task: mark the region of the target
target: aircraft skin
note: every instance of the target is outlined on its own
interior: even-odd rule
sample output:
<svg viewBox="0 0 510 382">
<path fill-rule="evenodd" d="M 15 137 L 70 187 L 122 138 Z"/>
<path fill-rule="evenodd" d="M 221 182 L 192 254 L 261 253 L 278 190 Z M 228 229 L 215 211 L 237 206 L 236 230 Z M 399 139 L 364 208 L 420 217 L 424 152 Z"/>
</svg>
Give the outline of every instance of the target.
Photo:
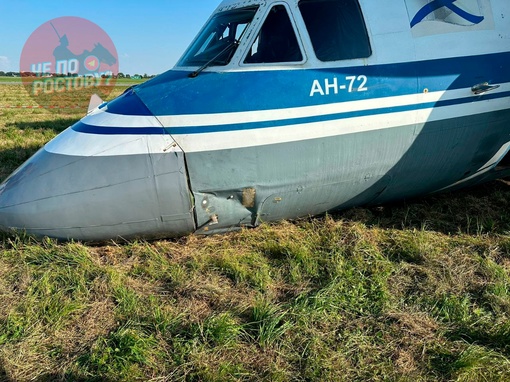
<svg viewBox="0 0 510 382">
<path fill-rule="evenodd" d="M 472 185 L 509 175 L 510 119 L 510 3 L 506 0 L 406 0 L 394 1 L 358 0 L 369 40 L 366 57 L 327 61 L 319 59 L 297 0 L 231 0 L 222 2 L 211 18 L 246 8 L 254 14 L 226 65 L 185 65 L 200 36 L 174 69 L 129 90 L 114 100 L 103 104 L 51 141 L 0 185 L 0 226 L 3 231 L 20 230 L 39 236 L 90 241 L 139 237 L 148 238 L 180 236 L 192 233 L 216 233 L 276 220 L 307 216 L 360 205 L 372 205 Z M 247 58 L 269 13 L 286 10 L 299 44 L 298 61 L 250 63 Z M 327 0 L 327 4 L 351 2 L 355 0 Z"/>
</svg>

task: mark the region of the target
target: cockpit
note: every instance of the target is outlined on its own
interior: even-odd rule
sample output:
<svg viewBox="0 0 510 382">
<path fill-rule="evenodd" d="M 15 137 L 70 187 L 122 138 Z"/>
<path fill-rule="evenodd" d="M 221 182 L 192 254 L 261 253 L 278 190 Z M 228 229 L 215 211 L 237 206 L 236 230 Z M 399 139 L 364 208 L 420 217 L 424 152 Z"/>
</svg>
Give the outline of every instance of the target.
<svg viewBox="0 0 510 382">
<path fill-rule="evenodd" d="M 253 4 L 249 6 L 229 7 L 225 11 L 220 7 L 218 12 L 212 17 L 178 63 L 177 67 L 198 67 L 202 70 L 208 67 L 224 67 L 228 65 L 246 67 L 257 65 L 301 65 L 311 58 L 323 62 L 367 58 L 372 54 L 369 38 L 358 0 L 299 0 L 296 7 L 290 7 L 287 2 Z"/>
<path fill-rule="evenodd" d="M 206 26 L 185 54 L 183 58 L 180 62 L 180 66 L 200 66 L 209 63 L 209 66 L 224 66 L 228 64 L 236 51 L 243 35 L 252 21 L 257 11 L 258 7 L 248 7 L 220 13 L 215 15 Z"/>
</svg>

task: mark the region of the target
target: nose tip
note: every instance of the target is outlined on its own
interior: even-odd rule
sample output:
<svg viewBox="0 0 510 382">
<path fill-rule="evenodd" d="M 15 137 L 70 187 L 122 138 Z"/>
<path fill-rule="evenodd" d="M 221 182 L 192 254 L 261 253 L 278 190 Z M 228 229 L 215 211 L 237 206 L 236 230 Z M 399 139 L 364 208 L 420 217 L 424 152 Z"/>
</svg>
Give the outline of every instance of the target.
<svg viewBox="0 0 510 382">
<path fill-rule="evenodd" d="M 43 192 L 38 191 L 44 188 L 41 181 L 46 180 L 41 175 L 38 167 L 41 163 L 39 159 L 41 156 L 41 150 L 12 174 L 0 185 L 0 228 L 4 231 L 8 231 L 25 228 L 30 226 L 30 215 L 28 212 L 39 200 L 43 198 Z"/>
<path fill-rule="evenodd" d="M 91 203 L 87 198 L 87 194 L 93 182 L 86 179 L 86 160 L 67 156 L 53 154 L 43 149 L 36 154 L 6 180 L 0 187 L 0 225 L 4 231 L 21 230 L 37 236 L 49 236 L 61 239 L 70 239 L 76 237 L 81 239 L 87 237 L 79 233 L 79 229 L 92 224 L 81 218 Z M 102 221 L 97 217 L 98 225 Z"/>
<path fill-rule="evenodd" d="M 138 237 L 179 236 L 194 231 L 194 221 L 182 153 L 131 153 L 123 146 L 122 153 L 106 155 L 74 155 L 58 153 L 58 145 L 52 143 L 37 153 L 0 185 L 0 228 L 5 231 L 22 230 L 37 236 L 47 236 L 67 240 L 71 239 L 90 241 L 105 240 L 120 237 Z M 72 140 L 80 143 L 80 134 L 68 129 L 58 140 L 68 143 Z M 150 146 L 143 138 L 136 138 L 137 142 L 146 148 Z M 72 151 L 67 144 L 66 151 Z"/>
<path fill-rule="evenodd" d="M 13 227 L 9 226 L 8 210 L 7 209 L 11 201 L 9 200 L 8 196 L 4 195 L 7 183 L 5 180 L 0 186 L 0 231 L 5 232 L 9 232 Z"/>
</svg>

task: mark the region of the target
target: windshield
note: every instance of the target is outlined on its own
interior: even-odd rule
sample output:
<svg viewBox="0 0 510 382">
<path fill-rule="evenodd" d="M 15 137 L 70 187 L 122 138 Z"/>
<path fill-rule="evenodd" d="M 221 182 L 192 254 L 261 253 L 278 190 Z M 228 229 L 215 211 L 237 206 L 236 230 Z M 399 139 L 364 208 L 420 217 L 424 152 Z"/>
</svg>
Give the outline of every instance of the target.
<svg viewBox="0 0 510 382">
<path fill-rule="evenodd" d="M 214 66 L 222 66 L 227 65 L 237 49 L 239 40 L 253 19 L 258 7 L 249 7 L 220 13 L 214 16 L 198 37 L 179 63 L 179 66 L 199 66 L 203 65 Z"/>
</svg>

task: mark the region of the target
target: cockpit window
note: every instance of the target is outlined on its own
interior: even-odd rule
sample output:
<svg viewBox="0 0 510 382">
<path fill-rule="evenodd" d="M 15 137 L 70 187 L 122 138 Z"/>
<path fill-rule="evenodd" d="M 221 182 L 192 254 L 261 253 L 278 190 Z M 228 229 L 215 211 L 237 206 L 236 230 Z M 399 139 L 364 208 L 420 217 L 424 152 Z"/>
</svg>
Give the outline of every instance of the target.
<svg viewBox="0 0 510 382">
<path fill-rule="evenodd" d="M 299 3 L 299 8 L 301 12 L 317 57 L 320 61 L 332 61 L 361 58 L 365 58 L 371 56 L 371 48 L 366 28 L 358 1 L 359 0 L 301 0 Z"/>
<path fill-rule="evenodd" d="M 269 14 L 263 24 L 260 32 L 252 46 L 244 62 L 249 64 L 254 63 L 275 63 L 300 62 L 303 58 L 295 32 L 285 6 L 281 5 L 276 5 L 270 10 Z"/>
<path fill-rule="evenodd" d="M 211 66 L 224 66 L 228 64 L 233 56 L 239 44 L 241 37 L 252 21 L 256 12 L 259 7 L 249 7 L 220 13 L 213 17 L 181 60 L 178 66 L 200 66 L 204 65 Z"/>
</svg>

